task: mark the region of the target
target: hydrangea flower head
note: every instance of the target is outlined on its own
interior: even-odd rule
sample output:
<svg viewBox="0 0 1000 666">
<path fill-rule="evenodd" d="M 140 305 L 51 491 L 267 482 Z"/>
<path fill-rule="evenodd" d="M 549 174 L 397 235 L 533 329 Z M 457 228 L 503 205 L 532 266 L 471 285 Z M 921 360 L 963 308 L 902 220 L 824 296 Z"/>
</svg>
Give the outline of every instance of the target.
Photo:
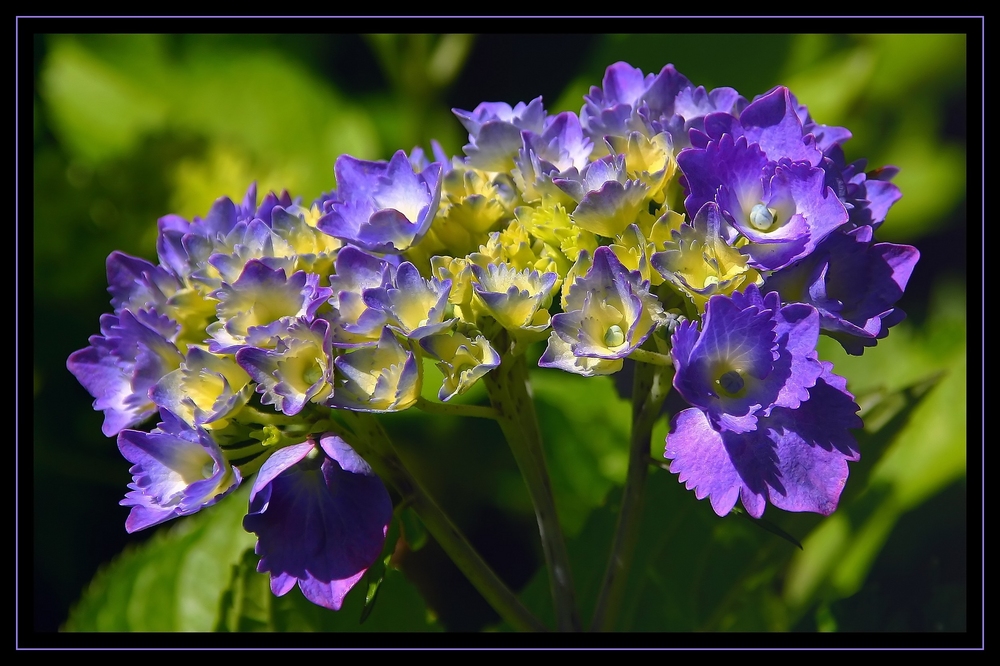
<svg viewBox="0 0 1000 666">
<path fill-rule="evenodd" d="M 384 486 L 365 461 L 343 439 L 327 433 L 318 442 L 308 441 L 273 452 L 261 468 L 251 491 L 249 512 L 243 521 L 244 529 L 257 535 L 256 553 L 261 557 L 256 570 L 270 573 L 270 587 L 275 596 L 285 595 L 297 584 L 305 597 L 315 604 L 338 611 L 346 595 L 381 553 L 392 514 L 392 503 Z"/>
</svg>

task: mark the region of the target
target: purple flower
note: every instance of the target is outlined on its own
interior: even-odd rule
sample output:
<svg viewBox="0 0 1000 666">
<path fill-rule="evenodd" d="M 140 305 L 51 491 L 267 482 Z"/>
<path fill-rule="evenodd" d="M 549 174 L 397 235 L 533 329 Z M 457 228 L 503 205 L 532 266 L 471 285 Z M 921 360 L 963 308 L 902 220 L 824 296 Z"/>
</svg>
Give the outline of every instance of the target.
<svg viewBox="0 0 1000 666">
<path fill-rule="evenodd" d="M 750 284 L 745 293 L 736 292 L 730 297 L 719 295 L 709 298 L 700 333 L 694 320 L 681 322 L 672 338 L 675 369 L 674 386 L 686 401 L 706 413 L 713 427 L 742 433 L 756 429 L 757 416 L 766 416 L 773 407 L 795 408 L 808 397 L 808 391 L 822 372 L 815 350 L 819 332 L 819 315 L 813 307 L 803 304 L 794 304 L 781 307 L 777 294 L 772 293 L 762 297 L 756 285 Z"/>
<path fill-rule="evenodd" d="M 420 396 L 421 384 L 421 365 L 413 351 L 399 342 L 389 326 L 385 326 L 376 345 L 360 347 L 336 357 L 333 393 L 325 404 L 338 408 L 366 412 L 381 412 L 402 411 L 414 405 Z"/>
<path fill-rule="evenodd" d="M 161 263 L 182 278 L 192 277 L 205 283 L 208 288 L 218 288 L 218 278 L 209 267 L 208 261 L 210 256 L 220 252 L 229 254 L 233 252 L 237 243 L 243 243 L 247 228 L 253 220 L 260 220 L 267 228 L 271 226 L 272 211 L 277 206 L 289 207 L 293 203 L 287 191 L 277 195 L 271 192 L 266 195 L 260 205 L 256 207 L 257 185 L 252 182 L 241 205 L 237 205 L 228 197 L 220 197 L 214 204 L 204 219 L 196 217 L 190 222 L 177 215 L 167 215 L 158 221 L 159 232 L 157 250 Z"/>
<path fill-rule="evenodd" d="M 810 256 L 797 263 L 774 273 L 764 281 L 763 291 L 778 291 L 783 301 L 808 303 L 819 310 L 822 332 L 839 341 L 849 354 L 858 355 L 888 335 L 888 329 L 903 320 L 905 313 L 894 306 L 902 295 L 919 257 L 919 251 L 912 246 L 887 243 L 872 243 L 872 226 L 861 226 L 848 232 L 831 234 Z"/>
<path fill-rule="evenodd" d="M 348 245 L 338 253 L 335 264 L 336 274 L 329 277 L 332 295 L 329 301 L 334 310 L 328 315 L 332 325 L 331 332 L 334 346 L 349 347 L 376 343 L 386 322 L 386 316 L 384 312 L 370 308 L 364 301 L 363 294 L 365 290 L 389 286 L 395 281 L 395 265 Z"/>
<path fill-rule="evenodd" d="M 338 188 L 334 198 L 326 202 L 328 211 L 317 223 L 318 228 L 335 237 L 373 252 L 398 254 L 419 242 L 429 228 L 437 212 L 441 193 L 441 164 L 432 163 L 419 173 L 415 172 L 405 152 L 401 150 L 395 153 L 389 162 L 360 160 L 346 155 L 339 157 L 334 165 Z"/>
<path fill-rule="evenodd" d="M 606 136 L 624 136 L 635 130 L 650 138 L 665 131 L 670 133 L 673 146 L 677 149 L 689 146 L 688 133 L 693 128 L 702 131 L 705 116 L 715 113 L 726 114 L 738 113 L 747 103 L 733 88 L 718 88 L 710 92 L 701 86 L 695 87 L 669 63 L 657 74 L 643 75 L 642 71 L 622 61 L 608 67 L 603 80 L 603 88 L 591 87 L 590 94 L 584 97 L 586 103 L 581 112 L 581 121 L 585 131 L 595 143 L 595 151 L 604 151 L 603 140 Z"/>
<path fill-rule="evenodd" d="M 299 413 L 308 401 L 323 404 L 332 392 L 333 364 L 329 322 L 323 319 L 317 319 L 310 324 L 301 319 L 293 319 L 285 330 L 277 334 L 277 343 L 274 349 L 262 349 L 255 347 L 243 347 L 236 354 L 236 361 L 258 384 L 256 391 L 262 395 L 261 402 L 265 405 L 271 405 L 290 417 Z"/>
<path fill-rule="evenodd" d="M 738 118 L 728 113 L 715 113 L 707 115 L 704 120 L 704 132 L 693 131 L 690 136 L 693 147 L 704 148 L 710 140 L 718 142 L 726 133 L 736 138 L 745 137 L 748 143 L 758 145 L 769 161 L 777 161 L 784 157 L 794 162 L 804 161 L 813 166 L 819 165 L 823 155 L 816 143 L 816 137 L 804 129 L 802 120 L 799 115 L 799 106 L 787 88 L 777 87 L 771 91 L 758 97 L 743 109 Z"/>
<path fill-rule="evenodd" d="M 648 281 L 644 281 L 638 271 L 628 272 L 609 247 L 599 247 L 595 252 L 592 266 L 585 276 L 577 279 L 571 287 L 564 304 L 564 311 L 553 316 L 549 344 L 539 362 L 540 367 L 555 367 L 580 374 L 603 374 L 603 369 L 613 372 L 621 367 L 621 360 L 630 354 L 644 342 L 663 317 L 662 307 L 656 297 L 650 294 Z M 599 365 L 575 363 L 570 356 L 602 359 L 617 362 Z"/>
<path fill-rule="evenodd" d="M 540 135 L 546 127 L 546 114 L 542 104 L 542 98 L 538 97 L 527 104 L 522 102 L 512 107 L 504 102 L 485 102 L 480 104 L 471 112 L 453 108 L 453 112 L 469 133 L 469 143 L 464 148 L 469 166 L 488 171 L 507 172 L 513 167 L 513 159 L 522 145 L 521 130 L 528 130 Z"/>
<path fill-rule="evenodd" d="M 811 511 L 829 515 L 835 508 L 847 476 L 847 461 L 858 460 L 857 447 L 848 430 L 862 426 L 852 394 L 846 392 L 846 381 L 831 372 L 832 364 L 817 360 L 815 347 L 819 332 L 819 315 L 813 307 L 801 303 L 781 307 L 776 294 L 761 295 L 754 284 L 744 293 L 710 298 L 700 333 L 691 321 L 682 323 L 673 336 L 674 386 L 693 407 L 682 411 L 673 418 L 664 456 L 672 461 L 670 468 L 700 500 L 708 496 L 717 515 L 726 515 L 739 497 L 750 515 L 760 517 L 767 501 L 788 511 Z"/>
<path fill-rule="evenodd" d="M 569 170 L 563 177 L 553 178 L 553 183 L 565 192 L 578 203 L 572 214 L 573 221 L 582 228 L 602 236 L 613 237 L 623 232 L 630 224 L 634 223 L 643 207 L 650 187 L 639 179 L 628 179 L 624 155 L 609 155 L 603 158 L 590 162 L 577 174 L 575 167 Z"/>
<path fill-rule="evenodd" d="M 889 181 L 899 172 L 898 168 L 891 166 L 884 166 L 865 173 L 866 159 L 861 159 L 846 165 L 842 149 L 839 145 L 831 148 L 824 159 L 823 166 L 827 173 L 828 182 L 835 190 L 849 212 L 850 222 L 855 226 L 866 225 L 876 229 L 884 222 L 889 210 L 902 195 L 898 187 Z"/>
<path fill-rule="evenodd" d="M 452 284 L 450 280 L 424 279 L 414 265 L 404 261 L 396 270 L 394 283 L 364 290 L 362 298 L 369 308 L 382 313 L 391 328 L 412 340 L 439 333 L 451 327 L 456 318 L 445 318 Z"/>
<path fill-rule="evenodd" d="M 261 557 L 256 570 L 270 573 L 270 586 L 274 595 L 283 596 L 297 584 L 305 597 L 315 604 L 338 611 L 346 595 L 381 553 L 393 509 L 388 492 L 366 462 L 342 439 L 332 434 L 324 434 L 318 444 L 311 441 L 287 447 L 273 453 L 261 468 L 251 491 L 249 511 L 243 522 L 244 528 L 258 536 L 255 552 Z"/>
<path fill-rule="evenodd" d="M 689 212 L 700 210 L 706 202 L 716 201 L 732 228 L 726 239 L 732 243 L 737 233 L 751 242 L 743 250 L 750 258 L 751 265 L 762 270 L 777 270 L 807 255 L 830 233 L 848 220 L 848 213 L 831 188 L 826 186 L 826 172 L 805 162 L 790 162 L 786 157 L 773 162 L 759 145 L 726 134 L 718 142 L 712 141 L 704 148 L 690 148 L 681 152 L 677 158 L 684 175 L 689 192 L 684 204 Z"/>
<path fill-rule="evenodd" d="M 671 460 L 670 469 L 700 499 L 709 498 L 714 511 L 721 516 L 728 514 L 739 498 L 751 517 L 761 517 L 767 502 L 786 511 L 806 511 L 828 515 L 835 510 L 848 475 L 848 463 L 860 459 L 856 442 L 848 430 L 862 427 L 857 405 L 846 388 L 846 381 L 830 371 L 833 365 L 822 361 L 823 373 L 809 392 L 809 398 L 796 409 L 777 408 L 759 421 L 756 430 L 744 433 L 714 429 L 702 409 L 685 409 L 674 417 L 666 441 L 665 457 Z"/>
<path fill-rule="evenodd" d="M 330 287 L 319 287 L 319 275 L 298 271 L 287 277 L 284 269 L 273 270 L 260 260 L 252 259 L 246 263 L 238 279 L 231 284 L 225 283 L 211 295 L 220 301 L 217 307 L 218 320 L 207 327 L 206 331 L 212 338 L 208 349 L 213 353 L 233 353 L 246 344 L 255 346 L 286 329 L 292 319 L 302 317 L 311 322 L 318 309 L 332 294 Z"/>
<path fill-rule="evenodd" d="M 125 528 L 131 533 L 163 522 L 181 515 L 188 515 L 214 503 L 237 487 L 241 480 L 239 471 L 228 463 L 220 447 L 202 427 L 191 427 L 168 411 L 162 410 L 163 423 L 149 433 L 133 430 L 123 430 L 118 437 L 118 446 L 123 456 L 133 464 L 130 471 L 134 479 L 120 505 L 132 507 Z"/>
<path fill-rule="evenodd" d="M 130 311 L 122 310 L 118 315 L 106 314 L 101 317 L 101 335 L 89 337 L 90 346 L 72 353 L 67 360 L 67 368 L 95 399 L 93 407 L 105 413 L 103 428 L 104 435 L 113 436 L 124 428 L 139 424 L 156 412 L 157 408 L 149 394 L 154 385 L 163 377 L 180 366 L 185 357 L 171 340 L 175 338 L 179 328 L 175 321 L 149 310 Z"/>
</svg>

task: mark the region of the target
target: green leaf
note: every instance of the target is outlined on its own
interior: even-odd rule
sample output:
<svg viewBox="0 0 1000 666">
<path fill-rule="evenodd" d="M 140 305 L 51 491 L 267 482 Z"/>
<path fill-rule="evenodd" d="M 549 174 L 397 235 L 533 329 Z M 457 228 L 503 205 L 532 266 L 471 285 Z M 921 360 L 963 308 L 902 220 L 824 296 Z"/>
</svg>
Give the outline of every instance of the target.
<svg viewBox="0 0 1000 666">
<path fill-rule="evenodd" d="M 427 530 L 419 516 L 412 508 L 406 507 L 399 512 L 399 517 L 402 535 L 406 542 L 408 549 L 414 552 L 418 551 L 426 545 L 428 537 Z"/>
<path fill-rule="evenodd" d="M 221 632 L 254 632 L 273 631 L 272 608 L 273 595 L 270 590 L 269 576 L 258 573 L 256 569 L 259 558 L 252 549 L 246 549 L 239 562 L 233 565 L 233 573 L 229 587 L 222 596 L 218 620 L 215 630 Z"/>
<path fill-rule="evenodd" d="M 653 468 L 647 482 L 638 542 L 615 631 L 696 631 L 717 629 L 778 630 L 785 626 L 749 607 L 766 594 L 779 564 L 792 552 L 791 546 L 735 517 L 718 518 L 707 502 L 699 502 L 669 472 Z M 587 623 L 593 614 L 614 531 L 621 491 L 615 488 L 606 505 L 593 511 L 579 535 L 567 543 L 582 616 Z M 542 569 L 522 592 L 522 601 L 545 622 L 553 619 L 546 572 Z"/>
<path fill-rule="evenodd" d="M 630 403 L 619 396 L 610 377 L 603 376 L 586 378 L 555 370 L 539 370 L 531 373 L 530 379 L 534 396 L 560 521 L 567 536 L 578 533 L 591 510 L 602 505 L 609 490 L 623 483 L 627 468 L 631 410 Z"/>
<path fill-rule="evenodd" d="M 272 602 L 272 620 L 277 631 L 342 632 L 413 632 L 442 631 L 417 590 L 399 570 L 390 567 L 385 570 L 385 577 L 378 585 L 378 604 L 366 617 L 364 613 L 367 589 L 362 585 L 357 585 L 345 598 L 342 608 L 335 612 L 313 604 L 304 597 L 297 586 L 284 596 L 274 598 Z"/>
<path fill-rule="evenodd" d="M 389 568 L 378 588 L 379 603 L 361 625 L 366 602 L 365 585 L 358 585 L 348 594 L 340 611 L 331 611 L 307 601 L 297 587 L 282 597 L 275 597 L 270 590 L 268 574 L 256 572 L 258 558 L 253 551 L 255 537 L 241 528 L 251 484 L 246 483 L 232 495 L 192 516 L 184 517 L 159 530 L 147 543 L 127 549 L 95 577 L 63 627 L 64 631 L 226 631 L 428 631 L 439 630 L 418 591 L 399 571 Z"/>
<path fill-rule="evenodd" d="M 210 631 L 217 627 L 224 594 L 233 580 L 233 567 L 240 563 L 247 549 L 253 549 L 254 536 L 243 530 L 242 519 L 246 512 L 250 483 L 245 485 L 215 505 L 192 516 L 182 517 L 162 527 L 143 545 L 128 549 L 96 576 L 70 615 L 64 628 L 68 631 Z"/>
<path fill-rule="evenodd" d="M 93 164 L 134 151 L 143 135 L 167 132 L 205 137 L 212 143 L 203 163 L 191 160 L 173 178 L 180 187 L 173 211 L 183 216 L 204 215 L 208 204 L 223 193 L 239 200 L 251 180 L 257 180 L 260 191 L 287 189 L 309 200 L 335 185 L 331 165 L 344 152 L 366 159 L 381 157 L 381 144 L 375 125 L 361 106 L 342 98 L 333 87 L 278 51 L 263 49 L 237 49 L 222 36 L 206 36 L 169 42 L 161 36 L 135 35 L 79 36 L 61 35 L 50 38 L 50 51 L 41 66 L 40 96 L 52 119 L 53 131 L 74 157 Z"/>
<path fill-rule="evenodd" d="M 384 558 L 379 558 L 368 570 L 365 575 L 364 580 L 366 590 L 363 608 L 360 616 L 359 623 L 363 624 L 369 616 L 374 608 L 377 598 L 378 592 L 385 578 L 387 561 L 391 556 Z"/>
</svg>

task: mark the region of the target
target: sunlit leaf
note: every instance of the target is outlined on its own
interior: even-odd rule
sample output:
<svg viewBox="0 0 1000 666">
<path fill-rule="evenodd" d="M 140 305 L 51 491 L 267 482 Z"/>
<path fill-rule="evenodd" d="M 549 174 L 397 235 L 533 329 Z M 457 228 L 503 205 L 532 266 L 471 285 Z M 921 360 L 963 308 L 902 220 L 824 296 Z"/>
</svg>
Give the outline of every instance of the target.
<svg viewBox="0 0 1000 666">
<path fill-rule="evenodd" d="M 68 631 L 210 631 L 218 625 L 217 617 L 224 594 L 233 579 L 233 567 L 241 562 L 245 550 L 254 546 L 255 538 L 242 528 L 250 485 L 246 484 L 234 494 L 194 515 L 181 518 L 162 528 L 141 546 L 127 550 L 96 576 L 71 614 L 64 628 Z"/>
<path fill-rule="evenodd" d="M 572 535 L 579 531 L 589 511 L 602 504 L 608 491 L 615 485 L 624 481 L 627 466 L 631 411 L 630 404 L 617 394 L 612 378 L 603 376 L 586 378 L 558 371 L 540 371 L 532 373 L 531 380 L 561 524 L 566 533 Z"/>
</svg>

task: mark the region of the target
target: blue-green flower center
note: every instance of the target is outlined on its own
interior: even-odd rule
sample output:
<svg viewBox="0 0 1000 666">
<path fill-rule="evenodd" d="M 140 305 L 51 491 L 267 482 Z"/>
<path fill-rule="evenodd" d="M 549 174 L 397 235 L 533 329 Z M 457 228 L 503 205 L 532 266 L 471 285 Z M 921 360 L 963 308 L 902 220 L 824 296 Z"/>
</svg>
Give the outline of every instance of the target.
<svg viewBox="0 0 1000 666">
<path fill-rule="evenodd" d="M 750 224 L 756 229 L 760 231 L 767 231 L 773 224 L 775 220 L 774 213 L 762 203 L 757 203 L 751 210 L 749 216 Z"/>
<path fill-rule="evenodd" d="M 316 384 L 323 376 L 323 368 L 317 363 L 313 363 L 307 368 L 303 374 L 303 378 L 306 383 L 311 386 Z"/>
<path fill-rule="evenodd" d="M 744 389 L 744 381 L 740 373 L 735 370 L 730 370 L 721 375 L 717 381 L 720 388 L 730 396 L 734 396 Z"/>
<path fill-rule="evenodd" d="M 610 348 L 622 345 L 625 341 L 625 336 L 622 329 L 619 325 L 615 324 L 609 327 L 605 333 L 604 340 L 605 345 Z"/>
</svg>

